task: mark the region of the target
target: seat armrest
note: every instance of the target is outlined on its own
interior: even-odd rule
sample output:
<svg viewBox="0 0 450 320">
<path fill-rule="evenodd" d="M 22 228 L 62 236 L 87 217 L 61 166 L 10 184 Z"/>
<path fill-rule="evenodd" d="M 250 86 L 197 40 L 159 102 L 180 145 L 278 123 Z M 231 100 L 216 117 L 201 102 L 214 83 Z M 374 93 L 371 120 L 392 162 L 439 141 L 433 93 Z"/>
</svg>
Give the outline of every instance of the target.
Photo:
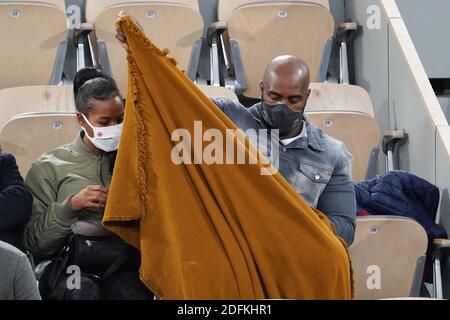
<svg viewBox="0 0 450 320">
<path fill-rule="evenodd" d="M 81 23 L 81 27 L 80 30 L 87 31 L 93 31 L 94 29 L 94 24 L 92 23 Z"/>
<path fill-rule="evenodd" d="M 358 24 L 355 22 L 344 22 L 340 24 L 337 30 L 338 34 L 338 35 L 342 35 L 350 31 L 354 31 L 358 29 Z"/>
<path fill-rule="evenodd" d="M 208 28 L 208 39 L 212 37 L 211 36 L 215 34 L 219 35 L 226 31 L 228 28 L 228 24 L 224 22 L 214 22 L 210 24 Z"/>
<path fill-rule="evenodd" d="M 441 248 L 450 248 L 450 240 L 448 239 L 434 239 L 433 241 L 433 245 L 436 247 Z"/>
</svg>

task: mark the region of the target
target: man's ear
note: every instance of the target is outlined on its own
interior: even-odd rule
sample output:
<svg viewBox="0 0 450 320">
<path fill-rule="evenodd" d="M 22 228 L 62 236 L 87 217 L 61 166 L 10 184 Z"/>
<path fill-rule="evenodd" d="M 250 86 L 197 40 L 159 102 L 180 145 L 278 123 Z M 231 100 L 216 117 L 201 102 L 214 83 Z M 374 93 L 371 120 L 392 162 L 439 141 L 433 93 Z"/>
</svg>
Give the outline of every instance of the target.
<svg viewBox="0 0 450 320">
<path fill-rule="evenodd" d="M 309 98 L 311 93 L 311 89 L 308 89 L 306 93 L 304 104 L 305 109 L 308 103 Z"/>
<path fill-rule="evenodd" d="M 264 89 L 264 82 L 261 80 L 259 84 L 260 84 L 260 88 L 262 92 Z"/>
</svg>

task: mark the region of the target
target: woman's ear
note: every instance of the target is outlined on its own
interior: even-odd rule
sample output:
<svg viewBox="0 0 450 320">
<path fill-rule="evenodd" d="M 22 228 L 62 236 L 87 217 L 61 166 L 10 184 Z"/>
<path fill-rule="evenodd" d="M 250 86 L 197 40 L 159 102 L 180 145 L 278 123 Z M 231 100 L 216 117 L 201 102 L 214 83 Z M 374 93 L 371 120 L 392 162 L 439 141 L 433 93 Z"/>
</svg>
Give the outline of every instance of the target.
<svg viewBox="0 0 450 320">
<path fill-rule="evenodd" d="M 83 127 L 84 127 L 84 121 L 83 117 L 81 113 L 77 112 L 76 115 L 77 120 L 80 126 Z"/>
</svg>

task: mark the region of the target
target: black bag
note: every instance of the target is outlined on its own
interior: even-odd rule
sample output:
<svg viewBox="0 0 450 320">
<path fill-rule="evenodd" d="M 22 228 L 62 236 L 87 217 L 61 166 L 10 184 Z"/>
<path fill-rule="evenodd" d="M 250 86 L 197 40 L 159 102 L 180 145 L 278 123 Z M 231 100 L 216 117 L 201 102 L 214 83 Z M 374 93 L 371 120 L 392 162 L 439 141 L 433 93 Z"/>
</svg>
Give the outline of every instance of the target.
<svg viewBox="0 0 450 320">
<path fill-rule="evenodd" d="M 102 278 L 113 263 L 120 257 L 124 256 L 129 245 L 119 238 L 115 236 L 103 237 L 90 237 L 79 235 L 74 235 L 70 243 L 70 248 L 69 250 L 70 254 L 69 265 L 78 265 L 84 273 L 92 274 Z"/>
<path fill-rule="evenodd" d="M 139 267 L 140 261 L 139 251 L 126 243 L 117 236 L 91 237 L 74 234 L 59 254 L 46 268 L 39 282 L 39 289 L 44 300 L 63 300 L 70 290 L 67 287 L 66 281 L 68 277 L 67 268 L 72 265 L 77 265 L 80 269 L 84 280 L 89 279 L 100 286 L 101 281 L 111 276 L 119 270 L 133 271 L 137 271 Z"/>
</svg>

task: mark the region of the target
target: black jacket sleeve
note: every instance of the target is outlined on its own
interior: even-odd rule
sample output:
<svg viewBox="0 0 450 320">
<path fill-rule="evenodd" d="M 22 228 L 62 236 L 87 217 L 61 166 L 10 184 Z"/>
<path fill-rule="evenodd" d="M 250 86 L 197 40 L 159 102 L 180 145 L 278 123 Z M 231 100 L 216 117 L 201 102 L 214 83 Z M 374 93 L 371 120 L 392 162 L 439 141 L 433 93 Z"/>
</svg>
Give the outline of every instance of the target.
<svg viewBox="0 0 450 320">
<path fill-rule="evenodd" d="M 14 229 L 27 222 L 31 214 L 32 194 L 25 185 L 17 167 L 15 159 L 11 154 L 4 153 L 0 153 L 0 232 L 4 232 L 8 230 Z"/>
</svg>

